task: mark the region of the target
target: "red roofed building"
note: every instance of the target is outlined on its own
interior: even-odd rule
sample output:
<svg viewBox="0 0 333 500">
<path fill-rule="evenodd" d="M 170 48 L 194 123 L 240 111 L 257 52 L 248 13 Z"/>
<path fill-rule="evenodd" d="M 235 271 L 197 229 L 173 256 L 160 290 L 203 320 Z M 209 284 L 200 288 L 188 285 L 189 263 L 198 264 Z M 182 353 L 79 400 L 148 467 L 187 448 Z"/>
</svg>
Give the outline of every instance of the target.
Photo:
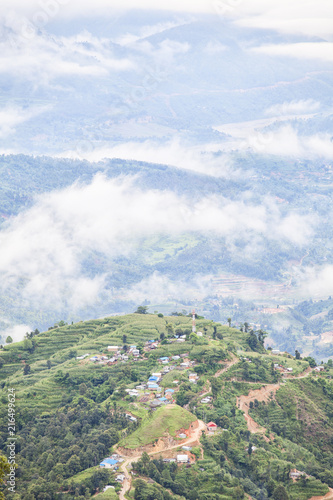
<svg viewBox="0 0 333 500">
<path fill-rule="evenodd" d="M 207 425 L 208 432 L 209 431 L 216 431 L 218 426 L 213 422 L 209 422 Z"/>
</svg>

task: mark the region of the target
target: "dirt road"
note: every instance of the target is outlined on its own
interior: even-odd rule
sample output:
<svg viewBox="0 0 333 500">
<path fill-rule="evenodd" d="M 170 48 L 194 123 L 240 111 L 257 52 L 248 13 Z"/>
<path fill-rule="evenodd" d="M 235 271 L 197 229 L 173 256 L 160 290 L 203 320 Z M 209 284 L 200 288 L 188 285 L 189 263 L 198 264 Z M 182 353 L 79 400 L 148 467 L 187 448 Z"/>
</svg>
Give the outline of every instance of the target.
<svg viewBox="0 0 333 500">
<path fill-rule="evenodd" d="M 215 379 L 217 377 L 228 370 L 235 364 L 238 362 L 239 362 L 239 358 L 238 358 L 233 354 L 231 354 L 233 360 L 226 362 L 226 366 L 222 369 L 215 373 L 214 375 Z"/>
<path fill-rule="evenodd" d="M 277 391 L 280 387 L 282 383 L 278 383 L 274 384 L 268 384 L 256 390 L 251 390 L 247 396 L 243 395 L 237 398 L 237 406 L 240 410 L 244 411 L 244 415 L 247 425 L 248 429 L 252 433 L 259 433 L 264 435 L 266 431 L 266 428 L 262 427 L 254 421 L 252 417 L 249 414 L 249 408 L 250 402 L 254 402 L 255 398 L 256 399 L 261 402 L 264 401 L 266 402 L 270 400 L 271 396 L 274 396 Z M 284 378 L 286 379 L 302 379 L 307 377 L 312 371 L 310 367 L 301 374 L 297 376 L 290 376 Z M 268 443 L 269 439 L 265 435 L 264 438 Z"/>
<path fill-rule="evenodd" d="M 138 461 L 143 453 L 139 453 L 139 454 L 126 460 L 121 464 L 120 468 L 124 475 L 125 475 L 125 479 L 123 483 L 122 488 L 119 494 L 120 500 L 126 500 L 125 495 L 130 489 L 131 485 L 131 476 L 128 471 L 128 467 L 132 465 L 132 463 Z M 182 441 L 181 446 L 188 446 L 200 440 L 202 430 L 206 430 L 206 426 L 204 422 L 198 419 L 198 427 L 192 431 L 190 436 L 183 442 Z M 165 449 L 164 452 L 174 449 L 177 449 L 180 445 L 176 444 Z M 161 453 L 160 451 L 148 453 L 151 456 L 156 455 L 160 455 Z M 117 449 L 114 450 L 117 452 Z"/>
</svg>

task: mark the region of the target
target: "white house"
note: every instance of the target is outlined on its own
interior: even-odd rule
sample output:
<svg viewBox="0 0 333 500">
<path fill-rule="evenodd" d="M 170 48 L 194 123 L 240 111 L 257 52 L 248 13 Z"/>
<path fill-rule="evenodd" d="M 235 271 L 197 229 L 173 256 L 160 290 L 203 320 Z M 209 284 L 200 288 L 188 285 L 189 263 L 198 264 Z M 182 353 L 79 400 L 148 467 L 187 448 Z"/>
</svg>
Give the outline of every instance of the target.
<svg viewBox="0 0 333 500">
<path fill-rule="evenodd" d="M 177 455 L 177 462 L 180 463 L 188 463 L 189 460 L 187 455 Z"/>
</svg>

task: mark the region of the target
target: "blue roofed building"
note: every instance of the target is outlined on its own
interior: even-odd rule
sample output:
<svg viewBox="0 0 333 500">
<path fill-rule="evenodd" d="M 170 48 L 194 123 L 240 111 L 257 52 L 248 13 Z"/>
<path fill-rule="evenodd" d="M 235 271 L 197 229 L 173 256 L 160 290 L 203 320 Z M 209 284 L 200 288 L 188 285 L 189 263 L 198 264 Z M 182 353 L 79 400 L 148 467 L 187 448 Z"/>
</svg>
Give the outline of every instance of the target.
<svg viewBox="0 0 333 500">
<path fill-rule="evenodd" d="M 99 464 L 101 468 L 113 468 L 119 461 L 114 459 L 106 458 Z"/>
</svg>

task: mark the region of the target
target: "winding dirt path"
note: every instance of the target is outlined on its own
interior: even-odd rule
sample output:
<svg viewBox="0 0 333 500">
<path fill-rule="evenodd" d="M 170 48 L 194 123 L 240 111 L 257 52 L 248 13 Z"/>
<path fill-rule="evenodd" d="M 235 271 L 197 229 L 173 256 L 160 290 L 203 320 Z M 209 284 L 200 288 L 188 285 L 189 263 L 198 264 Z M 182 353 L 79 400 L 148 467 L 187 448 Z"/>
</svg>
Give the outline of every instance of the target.
<svg viewBox="0 0 333 500">
<path fill-rule="evenodd" d="M 141 457 L 142 453 L 141 452 L 137 455 L 129 458 L 122 463 L 120 467 L 121 470 L 125 476 L 125 479 L 122 485 L 122 489 L 119 493 L 120 500 L 127 500 L 125 496 L 128 491 L 130 490 L 132 477 L 128 471 L 128 467 L 132 465 L 132 463 L 138 461 Z M 180 446 L 187 446 L 196 442 L 200 440 L 201 432 L 206 430 L 206 426 L 204 422 L 198 419 L 198 427 L 191 432 L 191 436 L 186 439 L 183 443 L 174 445 L 167 448 L 163 450 L 163 452 L 178 448 Z M 159 451 L 158 451 L 148 453 L 150 457 L 157 454 L 159 455 L 162 453 Z M 115 449 L 116 454 L 118 449 Z"/>
<path fill-rule="evenodd" d="M 226 362 L 226 366 L 225 367 L 214 374 L 214 378 L 216 378 L 220 375 L 228 370 L 235 364 L 238 362 L 239 362 L 239 358 L 238 358 L 233 354 L 231 354 L 232 358 L 232 360 L 228 362 Z"/>
<path fill-rule="evenodd" d="M 270 400 L 281 386 L 281 382 L 274 384 L 267 384 L 259 389 L 249 391 L 248 395 L 244 395 L 237 397 L 237 407 L 244 412 L 244 416 L 247 424 L 248 430 L 252 433 L 258 433 L 263 434 L 264 439 L 268 442 L 269 438 L 265 434 L 267 429 L 259 425 L 249 414 L 249 408 L 250 402 L 254 402 L 255 398 L 256 399 L 261 402 L 264 401 L 266 402 Z M 303 373 L 297 376 L 288 376 L 284 377 L 284 380 L 297 379 L 302 379 L 308 377 L 311 372 L 312 372 L 311 368 L 307 368 Z M 271 439 L 273 436 L 271 434 Z"/>
</svg>

